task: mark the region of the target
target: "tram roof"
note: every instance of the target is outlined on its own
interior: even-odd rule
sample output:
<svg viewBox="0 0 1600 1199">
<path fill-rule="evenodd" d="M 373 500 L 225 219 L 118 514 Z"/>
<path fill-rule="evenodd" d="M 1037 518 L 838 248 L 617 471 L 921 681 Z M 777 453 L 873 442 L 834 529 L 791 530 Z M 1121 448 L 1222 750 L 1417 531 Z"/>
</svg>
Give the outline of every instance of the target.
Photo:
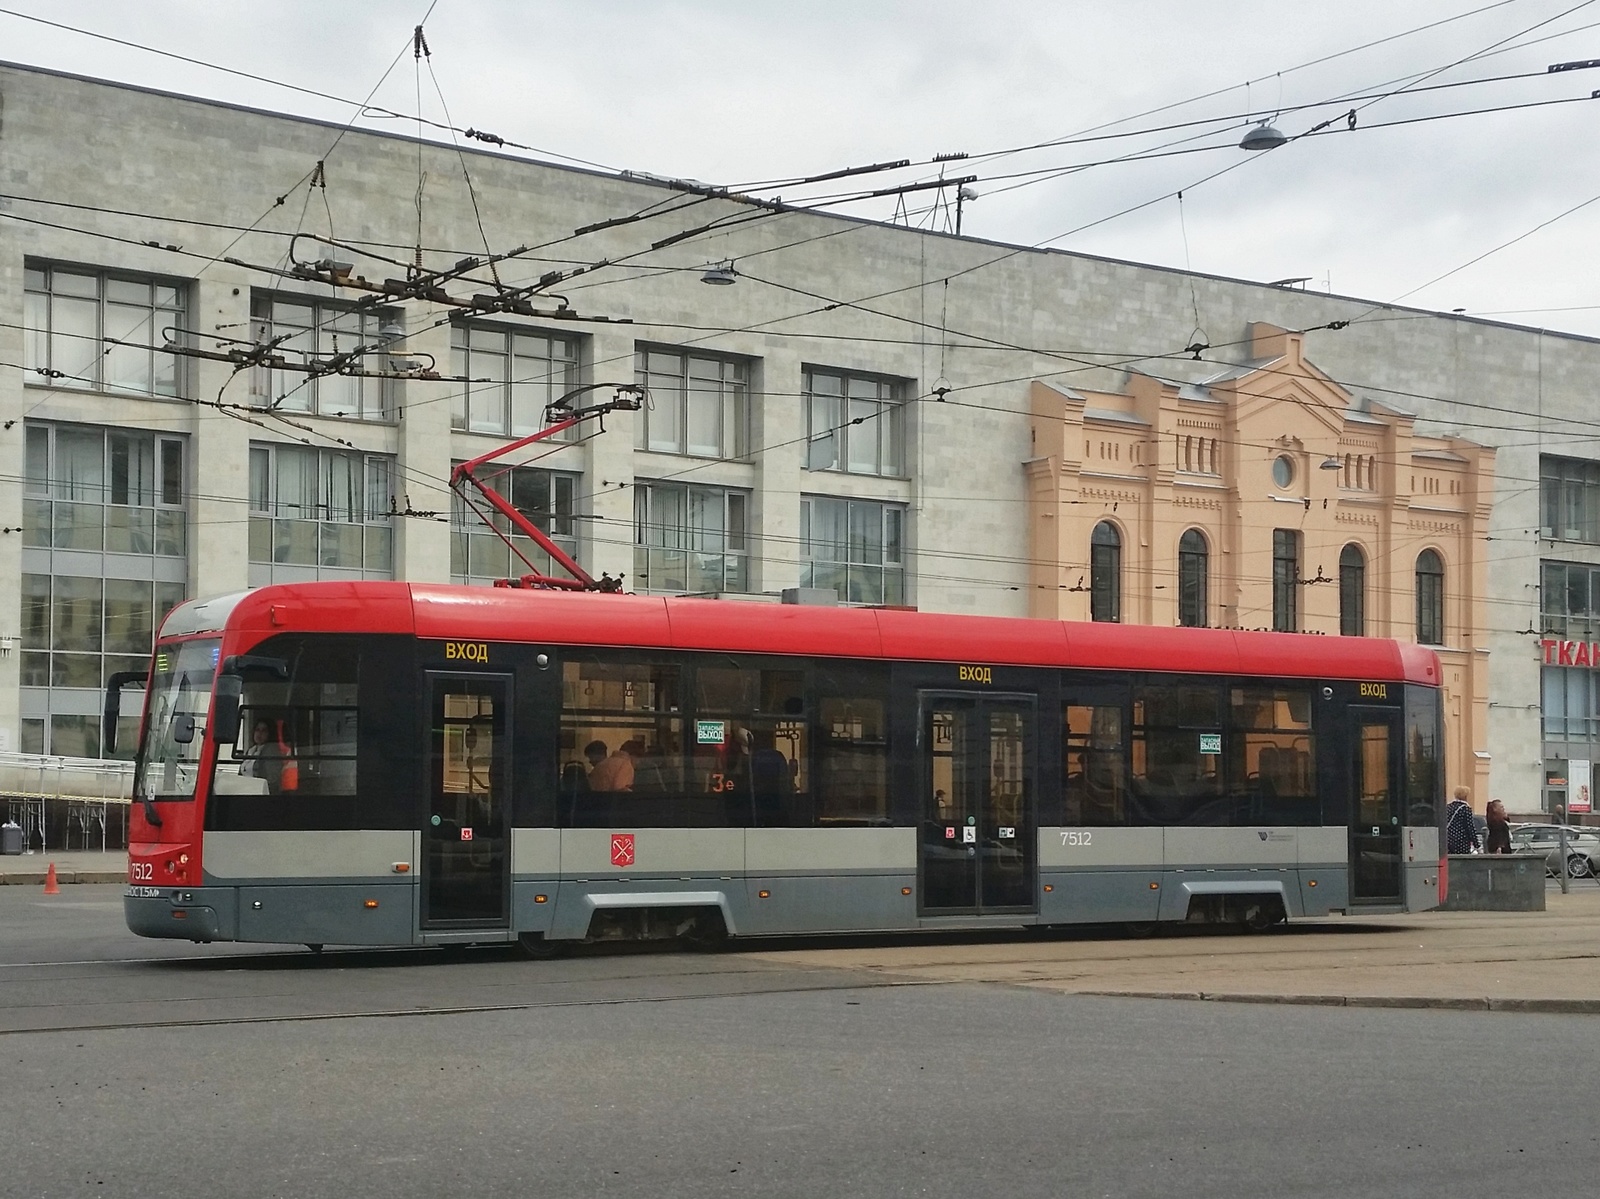
<svg viewBox="0 0 1600 1199">
<path fill-rule="evenodd" d="M 1438 685 L 1442 679 L 1437 655 L 1429 648 L 1385 639 L 974 616 L 897 609 L 767 604 L 697 598 L 594 594 L 397 582 L 317 582 L 275 585 L 177 608 L 162 629 L 164 636 L 228 629 L 263 634 L 294 631 L 392 633 L 433 640 L 538 643 L 1004 665 L 1402 681 Z"/>
</svg>

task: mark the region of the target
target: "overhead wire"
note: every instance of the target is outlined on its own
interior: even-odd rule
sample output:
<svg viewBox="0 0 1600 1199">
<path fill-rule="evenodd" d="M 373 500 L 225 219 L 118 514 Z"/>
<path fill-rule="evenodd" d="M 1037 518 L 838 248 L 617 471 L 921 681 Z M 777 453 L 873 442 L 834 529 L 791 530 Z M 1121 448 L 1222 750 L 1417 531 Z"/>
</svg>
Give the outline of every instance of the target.
<svg viewBox="0 0 1600 1199">
<path fill-rule="evenodd" d="M 918 559 L 949 557 L 964 561 L 982 561 L 992 565 L 1018 565 L 1031 567 L 1040 566 L 1066 570 L 1087 569 L 1086 564 L 1058 562 L 1014 555 L 976 554 L 966 551 L 940 551 L 932 549 L 918 549 Z M 914 577 L 930 581 L 948 582 L 961 585 L 998 587 L 1005 590 L 1016 591 L 1037 589 L 1033 585 L 1024 583 L 1007 583 L 964 575 L 943 575 L 918 569 Z M 406 510 L 394 510 L 384 516 L 409 516 L 446 521 L 443 516 L 433 513 L 420 513 L 410 510 L 408 503 Z M 782 537 L 769 534 L 755 534 L 756 539 L 763 543 L 795 541 L 798 545 L 799 539 Z M 604 544 L 637 546 L 633 540 L 624 541 L 596 535 L 589 539 Z M 1164 565 L 1151 565 L 1152 572 L 1159 575 L 1172 574 L 1175 568 Z M 642 486 L 658 485 L 665 480 L 657 478 L 636 481 L 628 486 Z M 776 559 L 777 564 L 788 565 L 802 564 L 812 559 Z M 1486 597 L 1488 602 L 1511 603 L 1520 611 L 1525 609 L 1525 605 L 1512 601 Z M 1429 541 L 1425 534 L 1419 534 L 1411 539 L 1421 546 Z M 325 437 L 331 436 L 323 431 L 301 426 L 306 432 Z M 407 472 L 398 468 L 398 463 L 394 463 L 391 468 L 396 476 L 403 478 Z M 452 523 L 453 530 L 457 533 L 470 533 L 470 526 L 464 528 Z M 1240 579 L 1241 582 L 1267 582 L 1265 577 L 1259 579 Z M 235 502 L 242 502 L 239 497 L 213 497 Z M 437 486 L 437 480 L 429 478 L 424 481 L 431 486 Z M 763 561 L 774 562 L 772 555 L 765 555 Z M 941 501 L 949 502 L 952 497 L 940 496 Z M 855 422 L 847 422 L 837 428 L 842 429 Z M 719 465 L 722 463 L 703 463 L 699 465 Z M 688 473 L 695 466 L 678 473 Z M 785 443 L 763 449 L 778 448 Z M 803 490 L 795 493 L 802 496 L 806 494 Z M 350 442 L 342 441 L 342 445 L 349 446 Z M 304 439 L 295 439 L 309 445 Z M 1260 526 L 1258 532 L 1268 526 Z M 809 437 L 795 440 L 809 440 Z M 236 521 L 220 523 L 241 523 Z"/>
<path fill-rule="evenodd" d="M 0 7 L 1 14 L 47 26 L 93 39 L 104 41 L 142 52 L 174 60 L 344 105 L 353 105 L 358 103 L 340 96 L 250 72 L 63 23 L 13 9 Z M 422 119 L 423 124 L 461 134 L 497 147 L 520 149 L 590 168 L 609 172 L 617 169 L 596 162 L 527 145 L 472 129 L 461 129 Z M 414 115 L 372 104 L 370 96 L 358 105 L 358 116 L 369 114 L 388 118 L 413 119 Z M 432 4 L 422 23 L 432 12 Z"/>
</svg>

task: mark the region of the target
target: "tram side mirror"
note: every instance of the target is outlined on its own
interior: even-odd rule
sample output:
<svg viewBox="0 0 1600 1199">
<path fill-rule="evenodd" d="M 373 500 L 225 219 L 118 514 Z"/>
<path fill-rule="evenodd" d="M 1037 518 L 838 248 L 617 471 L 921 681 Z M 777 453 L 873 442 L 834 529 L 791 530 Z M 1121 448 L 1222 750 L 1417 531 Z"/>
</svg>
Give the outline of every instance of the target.
<svg viewBox="0 0 1600 1199">
<path fill-rule="evenodd" d="M 105 757 L 112 757 L 116 752 L 118 727 L 121 707 L 121 693 L 124 687 L 131 683 L 148 684 L 149 670 L 135 671 L 115 672 L 108 679 L 103 711 L 102 732 L 102 751 Z"/>
<path fill-rule="evenodd" d="M 240 724 L 240 706 L 244 679 L 234 674 L 222 674 L 216 681 L 213 703 L 212 721 L 210 726 L 211 738 L 215 744 L 232 746 L 237 743 Z"/>
<path fill-rule="evenodd" d="M 195 722 L 193 716 L 188 714 L 176 714 L 171 720 L 171 738 L 174 743 L 184 745 L 192 743 L 195 732 Z"/>
</svg>

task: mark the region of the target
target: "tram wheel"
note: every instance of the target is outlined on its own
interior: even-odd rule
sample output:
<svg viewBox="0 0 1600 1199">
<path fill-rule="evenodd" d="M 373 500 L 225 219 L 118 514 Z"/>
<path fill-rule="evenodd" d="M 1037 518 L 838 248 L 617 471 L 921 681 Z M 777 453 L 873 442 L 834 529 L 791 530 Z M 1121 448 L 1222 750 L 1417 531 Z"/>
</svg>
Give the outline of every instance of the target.
<svg viewBox="0 0 1600 1199">
<path fill-rule="evenodd" d="M 1284 921 L 1286 917 L 1280 905 L 1263 903 L 1249 908 L 1240 922 L 1242 928 L 1249 933 L 1261 933 Z"/>
<path fill-rule="evenodd" d="M 1156 921 L 1125 922 L 1123 926 L 1125 932 L 1131 937 L 1142 939 L 1154 937 L 1160 933 L 1160 924 Z"/>
<path fill-rule="evenodd" d="M 568 942 L 548 940 L 543 934 L 533 933 L 521 933 L 518 938 L 518 944 L 524 955 L 533 960 L 551 960 L 565 953 L 568 947 Z"/>
<path fill-rule="evenodd" d="M 694 916 L 687 925 L 679 929 L 678 938 L 685 947 L 696 952 L 714 952 L 725 947 L 729 937 L 724 920 L 719 912 L 701 913 Z"/>
</svg>

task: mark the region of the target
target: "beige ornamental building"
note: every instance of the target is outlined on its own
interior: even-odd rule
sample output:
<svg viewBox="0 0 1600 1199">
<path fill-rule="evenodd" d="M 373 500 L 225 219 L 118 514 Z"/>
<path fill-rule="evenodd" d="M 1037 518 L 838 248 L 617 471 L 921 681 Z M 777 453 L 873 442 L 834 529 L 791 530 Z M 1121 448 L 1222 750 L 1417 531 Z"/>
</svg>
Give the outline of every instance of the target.
<svg viewBox="0 0 1600 1199">
<path fill-rule="evenodd" d="M 1443 662 L 1448 786 L 1463 784 L 1486 796 L 1489 782 L 1486 559 L 1495 451 L 1459 438 L 1418 436 L 1414 417 L 1354 397 L 1304 358 L 1304 336 L 1258 322 L 1250 327 L 1249 361 L 1195 385 L 1132 373 L 1122 393 L 1070 390 L 1039 381 L 1032 384 L 1033 456 L 1028 462 L 1033 576 L 1032 616 L 1061 619 L 1258 629 L 1413 640 L 1435 647 Z"/>
</svg>

